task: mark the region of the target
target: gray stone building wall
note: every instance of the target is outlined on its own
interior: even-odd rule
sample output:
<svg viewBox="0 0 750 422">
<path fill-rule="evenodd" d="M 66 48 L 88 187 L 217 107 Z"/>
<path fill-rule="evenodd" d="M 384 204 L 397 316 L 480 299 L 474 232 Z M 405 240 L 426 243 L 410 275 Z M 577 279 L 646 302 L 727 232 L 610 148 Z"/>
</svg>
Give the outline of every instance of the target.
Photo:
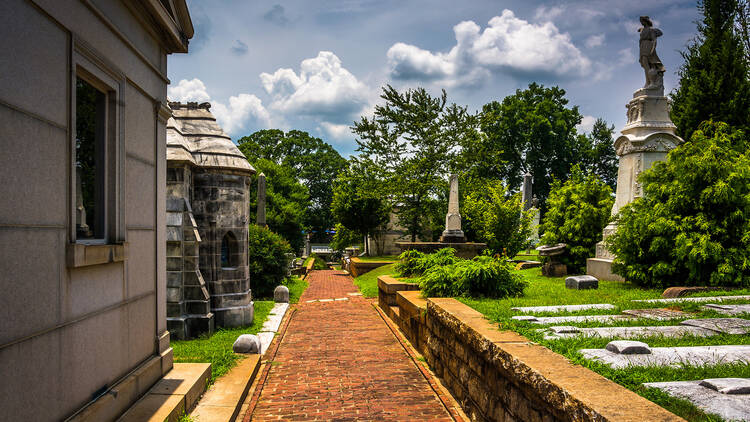
<svg viewBox="0 0 750 422">
<path fill-rule="evenodd" d="M 173 366 L 166 321 L 166 229 L 165 194 L 166 184 L 167 54 L 186 51 L 192 28 L 184 0 L 93 0 L 89 1 L 5 0 L 0 1 L 0 125 L 0 199 L 0 319 L 0 421 L 61 421 L 77 413 L 98 397 L 108 398 L 97 420 L 113 420 Z M 111 183 L 106 186 L 108 215 L 106 236 L 99 242 L 83 241 L 77 237 L 76 223 L 75 114 L 77 76 L 102 83 L 95 88 L 106 93 L 109 118 L 106 124 L 107 162 Z M 139 387 L 110 396 L 107 390 L 136 370 L 141 376 Z"/>
<path fill-rule="evenodd" d="M 173 239 L 168 239 L 168 261 L 172 266 L 168 273 L 171 295 L 168 299 L 168 319 L 172 335 L 182 338 L 192 337 L 203 332 L 212 332 L 214 327 L 231 327 L 249 325 L 253 322 L 254 312 L 248 264 L 249 184 L 254 170 L 230 139 L 216 123 L 208 103 L 170 103 L 175 113 L 168 125 L 167 153 L 168 163 L 167 199 L 168 213 L 175 213 L 174 224 L 178 222 L 177 214 L 183 213 L 180 227 L 168 228 L 173 234 Z M 188 221 L 194 221 L 196 232 L 186 225 Z M 185 219 L 184 213 L 188 213 L 193 220 Z M 191 237 L 199 239 L 194 242 Z"/>
</svg>

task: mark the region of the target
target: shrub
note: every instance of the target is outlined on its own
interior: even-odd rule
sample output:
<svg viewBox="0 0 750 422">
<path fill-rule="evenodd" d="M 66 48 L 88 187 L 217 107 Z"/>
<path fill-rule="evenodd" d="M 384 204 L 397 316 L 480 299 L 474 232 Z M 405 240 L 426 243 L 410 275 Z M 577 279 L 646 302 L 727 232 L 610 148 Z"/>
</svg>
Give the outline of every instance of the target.
<svg viewBox="0 0 750 422">
<path fill-rule="evenodd" d="M 404 252 L 399 256 L 400 261 L 395 268 L 404 277 L 419 276 L 425 273 L 428 269 L 439 266 L 449 265 L 459 260 L 455 255 L 455 249 L 451 248 L 443 248 L 431 254 L 425 254 L 421 252 L 413 250 L 408 250 Z"/>
<path fill-rule="evenodd" d="M 358 233 L 349 229 L 341 223 L 337 223 L 335 226 L 335 233 L 331 242 L 330 243 L 331 248 L 335 251 L 342 251 L 348 247 L 361 245 L 363 237 Z"/>
<path fill-rule="evenodd" d="M 520 275 L 512 272 L 509 266 L 504 260 L 486 256 L 478 256 L 471 260 L 460 259 L 451 264 L 432 267 L 426 271 L 420 279 L 420 286 L 423 295 L 433 297 L 458 296 L 499 298 L 522 295 L 526 284 Z"/>
<path fill-rule="evenodd" d="M 594 256 L 596 243 L 602 239 L 602 231 L 609 221 L 614 199 L 610 188 L 593 174 L 585 175 L 578 166 L 574 166 L 569 178 L 564 184 L 555 179 L 547 202 L 548 208 L 541 229 L 544 234 L 540 240 L 540 244 L 549 244 L 564 243 L 568 244 L 568 253 L 562 260 L 571 273 L 581 273 L 585 268 L 587 258 Z"/>
<path fill-rule="evenodd" d="M 249 273 L 254 297 L 268 297 L 272 295 L 274 288 L 282 283 L 287 273 L 288 259 L 285 253 L 291 253 L 292 249 L 288 242 L 279 235 L 266 228 L 250 225 L 248 232 L 248 257 Z"/>
<path fill-rule="evenodd" d="M 748 138 L 743 132 L 733 131 L 724 123 L 706 122 L 695 132 L 690 140 L 669 153 L 665 161 L 656 163 L 639 177 L 645 195 L 622 208 L 617 216 L 618 230 L 606 239 L 609 250 L 617 255 L 612 270 L 638 285 L 659 288 L 678 285 L 750 286 L 750 159 Z"/>
<path fill-rule="evenodd" d="M 471 191 L 464 201 L 463 212 L 470 226 L 474 229 L 480 240 L 487 243 L 489 249 L 494 253 L 501 253 L 505 251 L 508 256 L 514 256 L 528 244 L 531 233 L 531 227 L 532 211 L 523 212 L 523 206 L 520 193 L 508 196 L 506 187 L 502 181 L 492 181 L 485 183 L 478 188 Z"/>
</svg>

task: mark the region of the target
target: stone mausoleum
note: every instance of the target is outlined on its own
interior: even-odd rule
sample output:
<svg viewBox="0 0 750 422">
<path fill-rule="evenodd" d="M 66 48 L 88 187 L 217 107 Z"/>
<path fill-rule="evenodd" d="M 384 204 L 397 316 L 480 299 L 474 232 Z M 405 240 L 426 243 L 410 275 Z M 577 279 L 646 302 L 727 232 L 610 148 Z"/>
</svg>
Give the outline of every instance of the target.
<svg viewBox="0 0 750 422">
<path fill-rule="evenodd" d="M 220 126 L 210 111 L 210 103 L 170 103 L 173 113 L 167 125 L 167 324 L 172 337 L 189 338 L 205 332 L 212 332 L 217 327 L 232 327 L 251 324 L 254 316 L 248 265 L 249 188 L 254 169 Z"/>
</svg>

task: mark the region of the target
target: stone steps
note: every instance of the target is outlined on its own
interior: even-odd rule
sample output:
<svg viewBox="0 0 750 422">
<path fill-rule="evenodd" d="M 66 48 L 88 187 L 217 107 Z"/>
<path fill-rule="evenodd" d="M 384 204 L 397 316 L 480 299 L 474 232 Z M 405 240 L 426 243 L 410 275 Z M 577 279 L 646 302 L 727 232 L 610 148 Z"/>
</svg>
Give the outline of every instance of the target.
<svg viewBox="0 0 750 422">
<path fill-rule="evenodd" d="M 159 422 L 166 421 L 175 422 L 183 414 L 193 407 L 205 390 L 211 371 L 211 363 L 175 363 L 172 370 L 168 372 L 165 376 L 150 389 L 148 393 L 137 402 L 117 420 L 120 422 Z"/>
</svg>

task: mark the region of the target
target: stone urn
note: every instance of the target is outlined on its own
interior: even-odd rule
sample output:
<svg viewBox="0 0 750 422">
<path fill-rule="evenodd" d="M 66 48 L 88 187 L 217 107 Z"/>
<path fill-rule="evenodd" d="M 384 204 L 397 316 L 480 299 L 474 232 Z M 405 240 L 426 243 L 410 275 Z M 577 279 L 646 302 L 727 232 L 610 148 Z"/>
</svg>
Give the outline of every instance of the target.
<svg viewBox="0 0 750 422">
<path fill-rule="evenodd" d="M 562 277 L 567 275 L 567 266 L 560 261 L 561 259 L 567 251 L 567 244 L 563 243 L 559 243 L 554 245 L 543 245 L 536 248 L 539 253 L 539 256 L 546 257 L 545 263 L 542 267 L 542 275 L 549 277 Z"/>
</svg>

